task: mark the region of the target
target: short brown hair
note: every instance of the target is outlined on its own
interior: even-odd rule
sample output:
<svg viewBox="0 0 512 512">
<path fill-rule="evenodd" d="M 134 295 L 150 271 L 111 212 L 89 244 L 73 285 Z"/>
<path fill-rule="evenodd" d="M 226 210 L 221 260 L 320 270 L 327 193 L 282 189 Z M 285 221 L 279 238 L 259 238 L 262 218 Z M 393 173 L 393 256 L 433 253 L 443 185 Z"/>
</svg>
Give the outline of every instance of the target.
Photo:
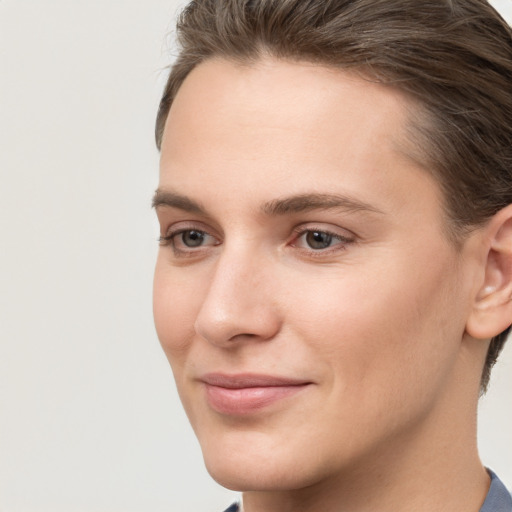
<svg viewBox="0 0 512 512">
<path fill-rule="evenodd" d="M 265 55 L 286 59 L 318 63 L 332 67 L 359 71 L 368 79 L 391 85 L 415 98 L 420 114 L 414 121 L 409 133 L 422 153 L 419 157 L 436 178 L 443 190 L 450 232 L 455 241 L 512 202 L 512 30 L 486 0 L 196 0 L 189 3 L 179 18 L 177 29 L 180 52 L 171 72 L 161 100 L 156 123 L 156 144 L 160 148 L 166 119 L 175 95 L 190 71 L 207 59 L 218 57 L 244 62 L 255 61 Z M 481 381 L 482 391 L 487 388 L 491 370 L 507 338 L 510 328 L 491 340 Z"/>
</svg>

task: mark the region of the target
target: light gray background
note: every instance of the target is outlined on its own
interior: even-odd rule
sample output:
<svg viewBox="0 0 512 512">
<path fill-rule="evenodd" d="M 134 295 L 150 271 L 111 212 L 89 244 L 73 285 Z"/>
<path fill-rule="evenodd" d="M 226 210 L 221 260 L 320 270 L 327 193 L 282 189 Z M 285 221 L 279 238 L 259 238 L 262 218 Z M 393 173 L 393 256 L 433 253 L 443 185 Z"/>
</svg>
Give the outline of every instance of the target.
<svg viewBox="0 0 512 512">
<path fill-rule="evenodd" d="M 170 370 L 156 339 L 151 315 L 151 281 L 156 248 L 157 226 L 148 204 L 157 182 L 158 155 L 153 144 L 153 123 L 169 60 L 168 34 L 181 1 L 163 0 L 0 0 L 0 512 L 219 512 L 237 495 L 214 485 L 203 468 L 200 452 L 174 392 Z M 491 391 L 481 404 L 480 441 L 483 460 L 512 485 L 512 347 L 508 346 L 495 372 Z M 512 21 L 512 1 L 495 2 Z"/>
</svg>

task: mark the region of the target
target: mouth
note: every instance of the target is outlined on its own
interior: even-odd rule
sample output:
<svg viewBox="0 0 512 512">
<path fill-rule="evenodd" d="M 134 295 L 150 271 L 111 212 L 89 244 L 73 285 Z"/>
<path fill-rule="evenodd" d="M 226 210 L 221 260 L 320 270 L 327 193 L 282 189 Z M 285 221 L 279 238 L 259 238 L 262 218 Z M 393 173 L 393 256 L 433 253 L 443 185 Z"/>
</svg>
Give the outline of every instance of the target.
<svg viewBox="0 0 512 512">
<path fill-rule="evenodd" d="M 233 416 L 244 416 L 256 413 L 280 401 L 293 396 L 308 388 L 313 382 L 276 376 L 253 374 L 246 374 L 228 375 L 217 373 L 205 374 L 201 379 L 204 385 L 207 402 L 212 409 L 221 414 Z"/>
</svg>

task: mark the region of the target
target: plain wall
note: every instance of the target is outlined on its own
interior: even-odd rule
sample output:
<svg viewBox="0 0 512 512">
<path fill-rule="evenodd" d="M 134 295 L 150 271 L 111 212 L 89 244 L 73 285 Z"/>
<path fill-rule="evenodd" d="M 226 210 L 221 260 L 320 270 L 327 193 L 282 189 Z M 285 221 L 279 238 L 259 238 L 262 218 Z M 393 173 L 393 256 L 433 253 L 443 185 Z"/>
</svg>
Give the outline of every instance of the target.
<svg viewBox="0 0 512 512">
<path fill-rule="evenodd" d="M 200 451 L 176 396 L 168 364 L 159 346 L 152 323 L 151 300 L 152 273 L 157 246 L 157 225 L 149 203 L 157 182 L 158 154 L 154 146 L 153 124 L 170 57 L 167 37 L 180 2 L 169 0 L 73 0 L 0 0 L 0 476 L 0 512 L 221 512 L 237 495 L 214 484 L 203 469 Z M 491 389 L 481 404 L 480 439 L 482 458 L 512 488 L 512 347 L 508 346 L 494 373 Z M 512 20 L 512 1 L 497 2 L 505 16 Z"/>
</svg>

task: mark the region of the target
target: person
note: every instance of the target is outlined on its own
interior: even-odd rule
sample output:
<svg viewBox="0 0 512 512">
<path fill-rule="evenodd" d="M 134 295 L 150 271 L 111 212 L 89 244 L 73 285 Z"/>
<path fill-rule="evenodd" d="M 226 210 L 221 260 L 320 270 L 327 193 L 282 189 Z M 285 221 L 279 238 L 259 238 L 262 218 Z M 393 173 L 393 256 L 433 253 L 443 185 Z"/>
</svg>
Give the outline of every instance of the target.
<svg viewBox="0 0 512 512">
<path fill-rule="evenodd" d="M 178 21 L 180 52 L 171 71 L 158 111 L 155 136 L 161 153 L 160 182 L 153 200 L 162 233 L 154 283 L 154 314 L 157 333 L 172 368 L 180 398 L 201 446 L 207 470 L 222 486 L 242 492 L 242 501 L 227 510 L 250 512 L 401 512 L 511 512 L 512 498 L 497 476 L 480 461 L 476 444 L 476 408 L 512 322 L 512 31 L 486 0 L 195 0 L 186 7 Z"/>
</svg>

